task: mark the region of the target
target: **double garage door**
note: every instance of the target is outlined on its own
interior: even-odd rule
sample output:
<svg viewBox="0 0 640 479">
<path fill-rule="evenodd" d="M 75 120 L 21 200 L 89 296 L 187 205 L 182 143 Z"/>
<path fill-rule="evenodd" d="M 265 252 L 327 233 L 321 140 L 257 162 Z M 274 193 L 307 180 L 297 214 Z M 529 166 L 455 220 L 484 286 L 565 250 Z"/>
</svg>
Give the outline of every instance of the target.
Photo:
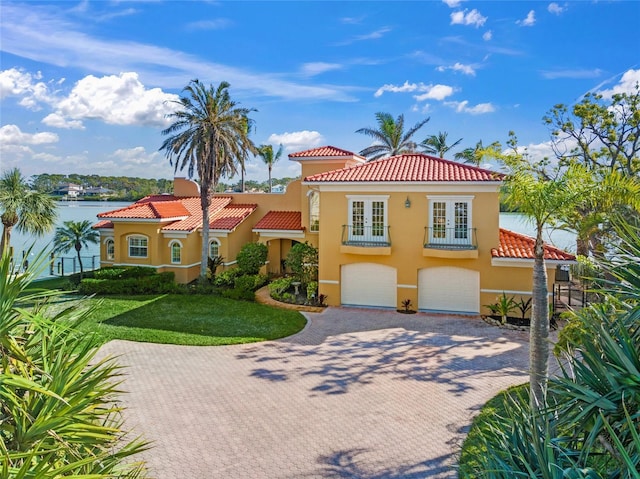
<svg viewBox="0 0 640 479">
<path fill-rule="evenodd" d="M 455 267 L 437 267 L 418 270 L 418 308 L 422 310 L 443 311 L 471 313 L 478 313 L 480 308 L 480 280 L 478 271 Z M 341 266 L 341 301 L 342 305 L 385 307 L 396 308 L 398 304 L 398 294 L 397 271 L 394 267 L 371 263 L 357 263 Z"/>
</svg>

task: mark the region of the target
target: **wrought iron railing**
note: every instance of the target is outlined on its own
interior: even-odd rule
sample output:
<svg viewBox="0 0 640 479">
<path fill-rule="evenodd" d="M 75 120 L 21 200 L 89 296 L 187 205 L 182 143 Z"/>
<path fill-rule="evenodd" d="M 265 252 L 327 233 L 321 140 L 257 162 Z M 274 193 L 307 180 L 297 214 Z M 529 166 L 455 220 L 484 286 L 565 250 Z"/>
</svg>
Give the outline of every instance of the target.
<svg viewBox="0 0 640 479">
<path fill-rule="evenodd" d="M 450 228 L 435 226 L 437 227 L 425 227 L 425 232 L 423 244 L 425 248 L 448 249 L 477 249 L 476 228 L 468 228 L 454 227 Z"/>
<path fill-rule="evenodd" d="M 348 245 L 370 247 L 389 246 L 391 245 L 391 241 L 389 232 L 391 227 L 382 225 L 370 226 L 364 226 L 342 225 L 342 245 Z"/>
</svg>

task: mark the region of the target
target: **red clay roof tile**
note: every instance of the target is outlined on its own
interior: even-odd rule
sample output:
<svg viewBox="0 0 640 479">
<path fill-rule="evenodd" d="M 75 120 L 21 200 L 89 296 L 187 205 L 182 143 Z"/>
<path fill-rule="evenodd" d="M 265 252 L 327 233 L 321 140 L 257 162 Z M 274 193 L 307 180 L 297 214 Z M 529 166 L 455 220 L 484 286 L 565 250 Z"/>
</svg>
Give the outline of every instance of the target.
<svg viewBox="0 0 640 479">
<path fill-rule="evenodd" d="M 300 231 L 303 230 L 301 223 L 301 212 L 297 211 L 270 211 L 254 226 L 254 230 L 296 230 Z"/>
<path fill-rule="evenodd" d="M 259 206 L 256 204 L 230 204 L 217 213 L 210 223 L 210 229 L 219 230 L 233 230 Z"/>
<path fill-rule="evenodd" d="M 491 250 L 492 257 L 497 258 L 524 259 L 535 259 L 534 252 L 535 238 L 501 228 L 499 233 L 500 243 L 499 247 Z M 573 255 L 550 245 L 544 244 L 544 256 L 545 260 L 567 261 L 573 261 L 577 258 Z"/>
<path fill-rule="evenodd" d="M 113 222 L 109 220 L 102 220 L 91 227 L 94 229 L 113 229 L 114 227 Z"/>
<path fill-rule="evenodd" d="M 357 154 L 350 151 L 339 148 L 332 146 L 325 146 L 288 154 L 289 158 L 300 158 L 323 157 L 338 157 L 353 156 L 358 157 L 364 159 L 364 158 Z"/>
<path fill-rule="evenodd" d="M 312 175 L 305 178 L 303 182 L 456 182 L 460 181 L 483 182 L 496 182 L 502 180 L 503 175 L 492 171 L 452 161 L 421 154 L 404 154 L 363 164 Z"/>
</svg>

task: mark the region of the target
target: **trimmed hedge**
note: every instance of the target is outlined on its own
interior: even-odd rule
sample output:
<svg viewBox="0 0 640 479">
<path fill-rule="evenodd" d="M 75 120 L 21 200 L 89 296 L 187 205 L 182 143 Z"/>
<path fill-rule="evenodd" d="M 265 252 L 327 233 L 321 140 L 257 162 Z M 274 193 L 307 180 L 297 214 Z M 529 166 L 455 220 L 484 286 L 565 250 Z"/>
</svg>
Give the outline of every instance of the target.
<svg viewBox="0 0 640 479">
<path fill-rule="evenodd" d="M 155 268 L 140 266 L 133 267 L 110 267 L 104 268 L 94 271 L 93 278 L 96 279 L 118 279 L 137 278 L 156 275 L 157 272 Z"/>
<path fill-rule="evenodd" d="M 156 275 L 155 270 L 153 275 L 147 275 L 139 277 L 129 277 L 122 279 L 83 279 L 79 286 L 78 291 L 82 294 L 113 295 L 163 294 L 176 292 L 179 288 L 174 281 L 175 276 L 173 272 L 163 272 Z"/>
</svg>

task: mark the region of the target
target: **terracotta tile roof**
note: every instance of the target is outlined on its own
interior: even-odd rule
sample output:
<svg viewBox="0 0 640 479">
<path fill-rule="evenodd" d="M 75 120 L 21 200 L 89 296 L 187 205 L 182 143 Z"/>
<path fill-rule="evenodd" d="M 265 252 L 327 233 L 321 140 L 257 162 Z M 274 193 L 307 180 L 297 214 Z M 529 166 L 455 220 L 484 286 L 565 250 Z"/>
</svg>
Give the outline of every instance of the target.
<svg viewBox="0 0 640 479">
<path fill-rule="evenodd" d="M 178 198 L 171 195 L 156 195 L 144 198 L 126 207 L 111 211 L 98 214 L 98 218 L 143 219 L 161 219 L 183 217 L 188 216 L 199 208 L 199 198 L 195 197 L 189 198 Z"/>
<path fill-rule="evenodd" d="M 350 151 L 339 148 L 332 146 L 325 146 L 298 152 L 288 154 L 289 158 L 299 158 L 322 157 L 336 157 L 355 156 L 364 159 L 364 158 L 357 154 Z"/>
<path fill-rule="evenodd" d="M 492 257 L 497 258 L 524 259 L 534 259 L 534 254 L 535 238 L 508 230 L 501 228 L 499 234 L 500 243 L 499 247 L 491 250 Z M 544 260 L 569 261 L 575 261 L 575 256 L 550 245 L 545 244 L 544 249 Z"/>
<path fill-rule="evenodd" d="M 270 211 L 254 226 L 254 230 L 296 230 L 300 231 L 303 230 L 301 223 L 301 212 L 297 211 Z"/>
<path fill-rule="evenodd" d="M 351 167 L 326 172 L 306 177 L 304 182 L 447 182 L 458 181 L 487 182 L 500 181 L 504 175 L 492 171 L 452 161 L 421 154 L 404 154 Z"/>
<path fill-rule="evenodd" d="M 114 227 L 113 222 L 109 220 L 102 220 L 91 227 L 94 229 L 113 229 Z"/>
<path fill-rule="evenodd" d="M 202 226 L 202 214 L 200 204 L 200 198 L 190 198 L 181 199 L 184 200 L 193 200 L 188 203 L 191 215 L 185 219 L 174 222 L 162 228 L 162 231 L 191 231 Z M 231 197 L 214 197 L 211 202 L 209 209 L 209 218 L 211 219 L 231 202 Z"/>
<path fill-rule="evenodd" d="M 256 204 L 230 204 L 217 213 L 210 223 L 210 229 L 223 230 L 233 230 L 259 206 Z"/>
</svg>

